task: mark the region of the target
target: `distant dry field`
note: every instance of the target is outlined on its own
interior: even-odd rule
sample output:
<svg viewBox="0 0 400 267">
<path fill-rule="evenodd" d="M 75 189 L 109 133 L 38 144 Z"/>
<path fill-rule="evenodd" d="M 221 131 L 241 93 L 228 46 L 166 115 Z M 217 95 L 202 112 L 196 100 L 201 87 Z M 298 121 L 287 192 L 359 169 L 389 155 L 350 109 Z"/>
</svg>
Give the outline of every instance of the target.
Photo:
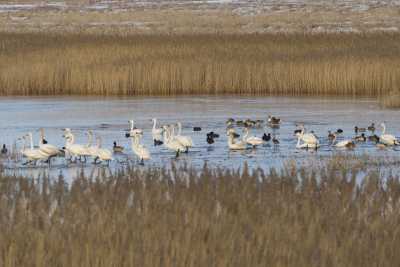
<svg viewBox="0 0 400 267">
<path fill-rule="evenodd" d="M 193 33 L 248 33 L 307 32 L 315 33 L 326 32 L 379 32 L 383 31 L 398 32 L 400 28 L 400 0 L 383 0 L 379 1 L 363 0 L 280 0 L 172 0 L 130 0 L 108 1 L 84 0 L 55 1 L 23 0 L 1 0 L 0 5 L 0 31 L 37 32 L 107 32 L 176 34 Z"/>
<path fill-rule="evenodd" d="M 198 94 L 321 95 L 383 96 L 390 92 L 395 96 L 400 87 L 400 34 L 395 33 L 299 34 L 194 34 L 171 35 L 123 34 L 53 33 L 0 33 L 0 95 L 55 95 L 59 94 L 92 95 L 159 95 Z"/>
</svg>

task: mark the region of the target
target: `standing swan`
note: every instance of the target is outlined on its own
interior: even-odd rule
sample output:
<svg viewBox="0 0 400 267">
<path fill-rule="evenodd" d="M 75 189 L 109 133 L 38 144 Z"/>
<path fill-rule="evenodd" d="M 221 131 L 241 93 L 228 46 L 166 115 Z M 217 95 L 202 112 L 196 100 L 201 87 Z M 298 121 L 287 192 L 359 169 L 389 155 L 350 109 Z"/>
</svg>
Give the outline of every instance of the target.
<svg viewBox="0 0 400 267">
<path fill-rule="evenodd" d="M 381 125 L 383 129 L 382 132 L 381 137 L 380 135 L 379 139 L 382 144 L 390 146 L 395 145 L 399 145 L 399 143 L 395 136 L 390 134 L 386 134 L 385 131 L 386 131 L 386 127 L 385 123 L 382 123 Z"/>
<path fill-rule="evenodd" d="M 65 129 L 63 137 L 65 138 L 66 142 L 65 147 L 66 151 L 70 154 L 70 159 L 71 161 L 72 157 L 75 157 L 75 162 L 78 156 L 79 157 L 86 156 L 88 152 L 88 150 L 86 146 L 75 144 L 75 137 L 72 132 L 68 127 L 67 129 Z"/>
<path fill-rule="evenodd" d="M 174 126 L 163 126 L 164 131 L 163 134 L 164 143 L 165 147 L 176 152 L 176 157 L 177 159 L 182 151 L 183 153 L 186 149 L 173 135 L 171 131 L 173 130 L 170 128 Z"/>
<path fill-rule="evenodd" d="M 153 118 L 152 121 L 153 122 L 152 135 L 154 143 L 154 146 L 161 145 L 162 145 L 162 139 L 163 129 L 161 128 L 156 128 L 157 120 L 156 118 Z"/>
<path fill-rule="evenodd" d="M 28 160 L 24 165 L 34 162 L 35 166 L 38 160 L 42 160 L 47 161 L 49 157 L 48 155 L 44 153 L 39 149 L 35 149 L 33 144 L 33 140 L 32 133 L 28 133 L 27 135 L 23 136 L 24 142 L 25 140 L 23 148 L 21 152 Z M 30 148 L 27 148 L 26 145 L 28 142 L 29 141 L 30 143 Z"/>
<path fill-rule="evenodd" d="M 60 150 L 55 146 L 44 142 L 45 138 L 44 137 L 44 129 L 42 128 L 40 128 L 40 134 L 39 149 L 40 151 L 49 156 L 49 158 L 54 157 L 60 154 Z"/>
<path fill-rule="evenodd" d="M 134 130 L 135 131 L 132 131 L 130 136 L 131 140 L 131 146 L 134 153 L 136 154 L 140 161 L 140 164 L 144 165 L 144 160 L 148 160 L 152 157 L 150 157 L 150 153 L 149 151 L 144 145 L 140 144 L 140 140 L 142 136 L 142 133 Z"/>
<path fill-rule="evenodd" d="M 108 165 L 109 163 L 112 159 L 112 153 L 110 150 L 103 148 L 102 147 L 102 140 L 100 136 L 97 136 L 97 144 L 92 151 L 92 155 L 94 158 L 94 162 L 96 165 L 97 161 L 97 160 L 106 161 Z"/>
<path fill-rule="evenodd" d="M 191 138 L 188 136 L 182 136 L 181 134 L 182 126 L 180 122 L 177 123 L 178 129 L 178 135 L 175 136 L 176 140 L 182 144 L 185 148 L 185 152 L 188 152 L 189 148 L 193 147 L 193 143 Z"/>
</svg>

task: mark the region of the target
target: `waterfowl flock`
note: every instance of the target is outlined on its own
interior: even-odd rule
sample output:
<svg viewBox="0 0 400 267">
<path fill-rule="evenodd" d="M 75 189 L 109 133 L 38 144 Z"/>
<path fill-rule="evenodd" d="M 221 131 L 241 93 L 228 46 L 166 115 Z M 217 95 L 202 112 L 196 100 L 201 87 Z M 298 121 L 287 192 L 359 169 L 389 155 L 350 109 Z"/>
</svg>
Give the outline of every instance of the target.
<svg viewBox="0 0 400 267">
<path fill-rule="evenodd" d="M 22 146 L 19 150 L 24 159 L 23 165 L 35 165 L 40 162 L 51 164 L 52 158 L 59 157 L 65 158 L 66 163 L 86 162 L 91 159 L 94 164 L 104 163 L 109 164 L 114 158 L 115 154 L 133 153 L 140 165 L 151 159 L 151 153 L 148 147 L 142 143 L 142 139 L 146 135 L 145 131 L 136 127 L 134 120 L 129 120 L 129 129 L 124 136 L 130 139 L 130 151 L 118 144 L 115 140 L 111 149 L 104 148 L 102 144 L 102 137 L 94 134 L 92 130 L 86 131 L 87 143 L 81 144 L 77 143 L 74 132 L 69 128 L 62 129 L 65 145 L 61 148 L 51 144 L 46 140 L 44 129 L 39 129 L 40 135 L 37 145 L 35 147 L 32 132 L 28 133 L 17 139 L 22 142 Z M 354 137 L 346 139 L 340 137 L 345 132 L 341 129 L 329 130 L 325 138 L 320 139 L 314 131 L 306 129 L 304 124 L 297 124 L 294 133 L 294 138 L 298 140 L 294 148 L 317 150 L 321 145 L 321 140 L 328 140 L 328 145 L 334 148 L 349 149 L 354 150 L 358 143 L 372 142 L 379 148 L 399 145 L 399 142 L 395 136 L 386 132 L 386 124 L 382 122 L 380 135 L 375 134 L 377 126 L 373 123 L 366 127 L 354 126 Z M 236 120 L 230 117 L 226 122 L 227 149 L 232 150 L 239 150 L 256 149 L 269 143 L 278 146 L 281 142 L 274 133 L 263 133 L 260 137 L 253 133 L 252 129 L 265 129 L 270 128 L 273 132 L 282 125 L 280 117 L 268 116 L 267 120 Z M 182 124 L 178 122 L 173 124 L 159 125 L 157 119 L 153 117 L 151 132 L 152 144 L 156 147 L 162 146 L 177 158 L 183 153 L 188 153 L 195 145 L 190 135 L 182 133 Z M 212 147 L 221 136 L 217 132 L 211 131 L 205 134 L 205 142 Z M 2 155 L 7 155 L 10 151 L 4 143 L 0 151 Z M 194 125 L 193 132 L 201 132 L 202 128 Z"/>
</svg>

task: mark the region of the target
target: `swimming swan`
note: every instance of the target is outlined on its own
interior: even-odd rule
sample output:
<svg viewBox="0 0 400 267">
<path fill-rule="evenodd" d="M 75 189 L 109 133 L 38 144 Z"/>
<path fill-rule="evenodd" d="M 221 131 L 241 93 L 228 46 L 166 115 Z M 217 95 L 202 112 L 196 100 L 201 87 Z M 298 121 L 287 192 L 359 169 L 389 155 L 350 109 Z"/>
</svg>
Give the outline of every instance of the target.
<svg viewBox="0 0 400 267">
<path fill-rule="evenodd" d="M 248 128 L 244 128 L 244 135 L 242 139 L 248 144 L 253 146 L 253 148 L 264 143 L 263 139 L 255 136 L 248 136 L 249 134 L 249 130 Z"/>
<path fill-rule="evenodd" d="M 22 155 L 26 157 L 29 160 L 24 164 L 27 164 L 33 162 L 36 164 L 38 160 L 42 160 L 47 161 L 49 157 L 48 154 L 44 153 L 39 149 L 35 149 L 33 144 L 33 140 L 32 133 L 28 133 L 28 134 L 22 137 L 23 138 L 25 142 L 24 143 L 23 149 L 21 151 Z M 26 145 L 29 140 L 30 142 L 30 148 L 27 148 Z"/>
<path fill-rule="evenodd" d="M 153 118 L 152 121 L 153 122 L 152 135 L 154 143 L 154 145 L 158 145 L 161 144 L 162 140 L 163 129 L 161 128 L 156 128 L 157 120 L 156 118 Z"/>
<path fill-rule="evenodd" d="M 385 145 L 391 146 L 394 145 L 399 145 L 399 143 L 395 136 L 390 134 L 386 134 L 385 131 L 386 131 L 386 127 L 385 123 L 382 123 L 381 125 L 383 129 L 382 132 L 381 136 L 379 138 L 380 142 L 384 144 Z"/>
<path fill-rule="evenodd" d="M 227 131 L 228 141 L 228 145 L 229 149 L 234 150 L 243 150 L 247 149 L 247 142 L 242 140 L 240 141 L 235 142 L 234 139 L 234 133 L 235 133 L 234 129 L 230 129 Z"/>
</svg>

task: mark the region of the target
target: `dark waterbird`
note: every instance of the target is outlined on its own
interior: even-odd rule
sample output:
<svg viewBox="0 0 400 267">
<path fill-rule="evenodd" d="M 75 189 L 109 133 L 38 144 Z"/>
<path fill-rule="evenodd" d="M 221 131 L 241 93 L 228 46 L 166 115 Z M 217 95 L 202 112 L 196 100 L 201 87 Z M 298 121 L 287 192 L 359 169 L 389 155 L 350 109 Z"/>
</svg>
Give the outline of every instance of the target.
<svg viewBox="0 0 400 267">
<path fill-rule="evenodd" d="M 117 143 L 115 140 L 113 143 L 113 152 L 116 153 L 122 153 L 124 149 L 124 147 L 117 145 Z"/>
<path fill-rule="evenodd" d="M 208 133 L 207 132 L 207 137 L 218 138 L 219 138 L 219 134 L 215 133 L 212 131 Z"/>
<path fill-rule="evenodd" d="M 269 142 L 271 139 L 271 135 L 269 132 L 268 134 L 264 133 L 262 137 L 262 140 L 266 142 Z"/>
<path fill-rule="evenodd" d="M 200 131 L 203 129 L 200 127 L 193 127 L 193 131 Z"/>
<path fill-rule="evenodd" d="M 1 150 L 1 154 L 4 155 L 8 153 L 8 149 L 7 149 L 5 144 L 4 143 Z"/>
<path fill-rule="evenodd" d="M 214 142 L 214 138 L 211 136 L 207 135 L 207 139 L 206 140 L 208 144 L 213 144 Z"/>
<path fill-rule="evenodd" d="M 360 135 L 355 137 L 354 139 L 358 142 L 365 142 L 367 139 L 364 133 L 363 133 Z"/>
<path fill-rule="evenodd" d="M 273 137 L 272 142 L 276 145 L 278 145 L 280 143 L 278 139 L 275 137 Z"/>
</svg>

